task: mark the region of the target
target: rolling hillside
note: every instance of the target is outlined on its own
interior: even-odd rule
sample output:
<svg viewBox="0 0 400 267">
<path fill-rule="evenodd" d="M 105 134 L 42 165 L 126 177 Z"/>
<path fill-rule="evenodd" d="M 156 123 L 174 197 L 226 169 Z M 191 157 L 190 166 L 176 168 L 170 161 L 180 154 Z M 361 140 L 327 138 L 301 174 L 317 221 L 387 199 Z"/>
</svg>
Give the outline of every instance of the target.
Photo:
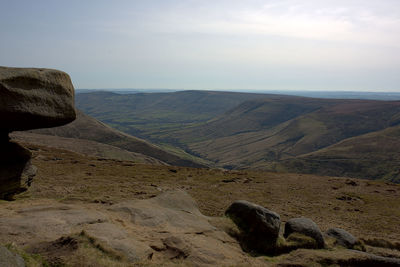
<svg viewBox="0 0 400 267">
<path fill-rule="evenodd" d="M 400 125 L 400 101 L 393 101 L 322 99 L 281 95 L 260 95 L 228 93 L 188 91 L 184 92 L 159 94 L 119 95 L 104 93 L 78 94 L 78 107 L 83 108 L 90 114 L 123 131 L 139 131 L 142 137 L 157 143 L 178 147 L 186 152 L 212 163 L 211 166 L 231 169 L 256 168 L 279 171 L 288 171 L 337 175 L 344 175 L 372 179 L 385 179 L 397 181 L 396 175 L 389 174 L 397 163 L 398 155 L 389 150 L 381 152 L 382 145 L 370 146 L 367 150 L 370 161 L 387 162 L 379 167 L 382 171 L 377 171 L 375 167 L 370 172 L 358 166 L 360 155 L 354 155 L 353 160 L 348 160 L 339 167 L 336 159 L 341 157 L 336 150 L 331 150 L 332 155 L 328 157 L 317 151 L 340 144 L 345 140 L 375 133 L 381 144 L 387 139 L 381 131 Z M 346 148 L 355 153 L 363 150 L 363 141 L 356 141 Z M 143 103 L 132 102 L 130 108 L 128 104 L 133 98 L 144 98 Z M 121 102 L 125 99 L 125 104 L 115 106 L 116 99 Z M 330 173 L 324 166 L 332 166 Z M 320 167 L 316 166 L 319 161 L 324 162 Z M 386 154 L 393 156 L 382 157 Z M 227 96 L 229 100 L 222 100 Z M 366 161 L 366 165 L 372 165 Z"/>
<path fill-rule="evenodd" d="M 271 103 L 270 98 L 266 101 L 249 101 L 228 112 L 216 120 L 201 126 L 189 128 L 174 134 L 182 139 L 193 152 L 201 156 L 212 160 L 222 166 L 250 167 L 254 165 L 261 166 L 263 162 L 274 161 L 298 156 L 315 151 L 334 144 L 347 138 L 381 130 L 400 123 L 400 102 L 390 102 L 355 100 L 332 100 L 306 99 L 298 98 L 295 105 L 278 99 Z M 293 109 L 301 105 L 303 100 L 308 101 L 303 104 L 310 109 L 296 110 L 289 116 L 287 105 Z M 189 142 L 191 137 L 197 142 Z M 245 104 L 248 109 L 241 109 Z"/>
<path fill-rule="evenodd" d="M 76 95 L 76 106 L 85 113 L 121 131 L 162 144 L 164 139 L 168 139 L 170 143 L 174 139 L 168 134 L 172 131 L 181 129 L 188 126 L 207 121 L 221 114 L 247 100 L 263 97 L 266 95 L 260 94 L 221 92 L 202 91 L 183 91 L 171 93 L 149 93 L 127 94 L 120 94 L 105 92 L 82 93 Z"/>
<path fill-rule="evenodd" d="M 338 143 L 320 150 L 291 159 L 286 160 L 276 163 L 270 165 L 270 170 L 276 170 L 293 172 L 312 173 L 321 175 L 357 177 L 375 179 L 382 179 L 400 184 L 400 126 L 395 126 L 379 131 L 346 139 Z"/>
<path fill-rule="evenodd" d="M 139 153 L 166 163 L 179 166 L 200 167 L 206 166 L 188 158 L 195 158 L 190 156 L 186 159 L 162 149 L 141 139 L 129 135 L 116 130 L 90 117 L 79 111 L 77 111 L 77 119 L 73 122 L 64 126 L 45 129 L 34 130 L 33 133 L 57 136 L 68 138 L 88 140 L 109 145 L 131 152 Z"/>
</svg>

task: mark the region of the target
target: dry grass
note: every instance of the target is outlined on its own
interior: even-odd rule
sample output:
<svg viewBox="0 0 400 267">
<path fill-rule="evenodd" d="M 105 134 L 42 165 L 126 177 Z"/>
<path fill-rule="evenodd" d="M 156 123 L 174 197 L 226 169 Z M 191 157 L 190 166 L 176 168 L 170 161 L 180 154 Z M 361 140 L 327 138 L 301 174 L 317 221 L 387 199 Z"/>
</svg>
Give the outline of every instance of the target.
<svg viewBox="0 0 400 267">
<path fill-rule="evenodd" d="M 178 167 L 135 164 L 128 161 L 106 160 L 89 157 L 63 150 L 30 145 L 33 150 L 34 162 L 39 171 L 32 187 L 18 198 L 21 202 L 25 199 L 31 201 L 36 200 L 54 199 L 64 202 L 77 202 L 87 205 L 107 205 L 128 199 L 138 199 L 149 198 L 169 189 L 182 188 L 195 198 L 202 212 L 210 216 L 222 216 L 225 210 L 234 200 L 243 199 L 259 204 L 279 213 L 284 222 L 291 218 L 303 216 L 311 218 L 324 230 L 334 227 L 341 227 L 359 237 L 388 239 L 394 242 L 400 242 L 400 228 L 398 221 L 400 214 L 400 186 L 387 183 L 360 180 L 296 174 L 282 174 L 254 171 L 226 171 L 214 169 L 201 169 Z"/>
</svg>

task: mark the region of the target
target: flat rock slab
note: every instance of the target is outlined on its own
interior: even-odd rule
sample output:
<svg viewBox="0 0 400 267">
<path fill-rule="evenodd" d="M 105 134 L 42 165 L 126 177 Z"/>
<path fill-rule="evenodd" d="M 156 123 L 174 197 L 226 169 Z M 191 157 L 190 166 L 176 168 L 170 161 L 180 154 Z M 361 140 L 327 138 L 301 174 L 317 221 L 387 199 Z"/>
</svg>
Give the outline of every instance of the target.
<svg viewBox="0 0 400 267">
<path fill-rule="evenodd" d="M 25 263 L 22 257 L 21 256 L 10 251 L 6 248 L 2 246 L 0 246 L 0 266 L 3 267 L 25 267 Z"/>
<path fill-rule="evenodd" d="M 58 203 L 42 205 L 33 205 L 15 202 L 16 208 L 12 208 L 14 203 L 9 203 L 3 207 L 0 202 L 0 245 L 13 242 L 22 247 L 40 248 L 44 243 L 53 244 L 60 243 L 56 240 L 72 240 L 76 234 L 84 235 L 107 251 L 130 262 L 148 262 L 154 264 L 162 264 L 174 259 L 185 262 L 190 266 L 252 266 L 258 259 L 250 259 L 241 249 L 239 243 L 223 231 L 216 228 L 209 223 L 210 218 L 205 216 L 198 210 L 196 202 L 185 192 L 179 190 L 166 192 L 154 198 L 143 200 L 133 200 L 109 206 L 91 204 L 86 206 L 74 205 L 63 205 Z"/>
<path fill-rule="evenodd" d="M 14 216 L 0 217 L 0 242 L 5 243 L 14 242 L 20 245 L 25 245 L 39 242 L 52 241 L 62 236 L 71 234 L 80 229 L 82 225 L 103 222 L 106 220 L 105 215 L 99 212 L 82 208 L 76 206 L 55 204 L 51 206 L 44 205 L 42 206 L 36 206 L 17 210 Z"/>
<path fill-rule="evenodd" d="M 396 258 L 392 258 L 379 256 L 355 250 L 344 249 L 334 250 L 315 250 L 299 249 L 292 252 L 283 259 L 277 266 L 328 266 L 375 266 L 396 267 L 400 266 L 400 259 Z"/>
<path fill-rule="evenodd" d="M 72 121 L 76 118 L 74 106 L 74 89 L 69 75 L 61 71 L 49 69 L 23 68 L 18 68 L 0 67 L 0 130 L 5 131 L 26 130 L 31 129 L 53 127 L 63 125 Z"/>
<path fill-rule="evenodd" d="M 197 233 L 217 230 L 213 226 L 208 223 L 208 218 L 200 213 L 196 203 L 186 192 L 177 190 L 166 192 L 155 198 L 143 200 L 134 200 L 121 203 L 112 206 L 109 210 L 113 211 L 123 213 L 129 218 L 133 224 L 159 229 L 166 232 L 183 233 Z"/>
<path fill-rule="evenodd" d="M 129 261 L 133 262 L 141 260 L 146 259 L 152 254 L 152 249 L 147 245 L 143 242 L 138 241 L 135 236 L 129 234 L 126 230 L 119 226 L 115 224 L 109 223 L 100 223 L 96 224 L 91 224 L 86 226 L 84 230 L 87 235 L 92 238 L 99 242 L 108 249 L 113 250 L 116 255 L 121 255 L 122 257 L 126 257 Z"/>
</svg>

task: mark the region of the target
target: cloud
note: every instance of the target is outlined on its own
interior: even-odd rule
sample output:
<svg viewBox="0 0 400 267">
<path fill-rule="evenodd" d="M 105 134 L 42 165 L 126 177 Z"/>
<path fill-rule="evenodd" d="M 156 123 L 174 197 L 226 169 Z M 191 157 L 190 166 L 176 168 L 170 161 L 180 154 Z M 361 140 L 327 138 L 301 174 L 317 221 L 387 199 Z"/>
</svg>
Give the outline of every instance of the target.
<svg viewBox="0 0 400 267">
<path fill-rule="evenodd" d="M 377 1 L 354 1 L 310 1 L 286 0 L 278 1 L 250 1 L 194 1 L 184 4 L 180 1 L 161 10 L 157 10 L 143 17 L 143 21 L 133 20 L 135 21 L 123 20 L 112 28 L 126 34 L 138 34 L 132 30 L 140 27 L 144 30 L 155 33 L 178 34 L 242 35 L 279 36 L 317 40 L 350 42 L 374 45 L 381 45 L 396 46 L 400 45 L 400 14 L 392 10 L 391 5 L 400 6 L 394 1 L 378 1 L 382 4 L 376 4 Z"/>
</svg>

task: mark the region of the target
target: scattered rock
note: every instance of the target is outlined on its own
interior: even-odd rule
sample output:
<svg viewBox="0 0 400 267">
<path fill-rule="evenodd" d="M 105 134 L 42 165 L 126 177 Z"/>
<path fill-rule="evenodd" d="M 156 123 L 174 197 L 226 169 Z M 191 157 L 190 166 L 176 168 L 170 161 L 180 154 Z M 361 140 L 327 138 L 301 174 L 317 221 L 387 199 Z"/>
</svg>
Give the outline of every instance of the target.
<svg viewBox="0 0 400 267">
<path fill-rule="evenodd" d="M 324 248 L 325 244 L 324 239 L 322 233 L 317 225 L 311 220 L 307 218 L 301 217 L 302 218 L 297 218 L 291 219 L 285 223 L 284 236 L 286 238 L 292 233 L 300 233 L 313 238 L 317 241 L 318 248 Z"/>
<path fill-rule="evenodd" d="M 2 246 L 0 246 L 0 266 L 3 267 L 25 267 L 25 263 L 22 257 L 21 256 L 10 251 L 6 248 Z"/>
<path fill-rule="evenodd" d="M 345 184 L 353 186 L 358 186 L 359 184 L 353 180 L 347 179 L 345 183 Z"/>
<path fill-rule="evenodd" d="M 224 183 L 229 183 L 236 182 L 236 179 L 234 178 L 230 179 L 225 179 L 221 181 Z"/>
<path fill-rule="evenodd" d="M 337 200 L 350 201 L 354 199 L 352 197 L 343 195 L 344 196 L 336 197 Z"/>
<path fill-rule="evenodd" d="M 225 213 L 229 217 L 230 217 L 243 233 L 243 245 L 248 249 L 260 252 L 264 252 L 274 246 L 278 238 L 280 227 L 280 217 L 278 214 L 263 207 L 243 200 L 233 202 Z"/>
<path fill-rule="evenodd" d="M 336 243 L 341 246 L 351 249 L 356 245 L 358 240 L 351 234 L 343 229 L 339 228 L 330 228 L 326 233 L 327 235 L 336 239 Z"/>
</svg>

